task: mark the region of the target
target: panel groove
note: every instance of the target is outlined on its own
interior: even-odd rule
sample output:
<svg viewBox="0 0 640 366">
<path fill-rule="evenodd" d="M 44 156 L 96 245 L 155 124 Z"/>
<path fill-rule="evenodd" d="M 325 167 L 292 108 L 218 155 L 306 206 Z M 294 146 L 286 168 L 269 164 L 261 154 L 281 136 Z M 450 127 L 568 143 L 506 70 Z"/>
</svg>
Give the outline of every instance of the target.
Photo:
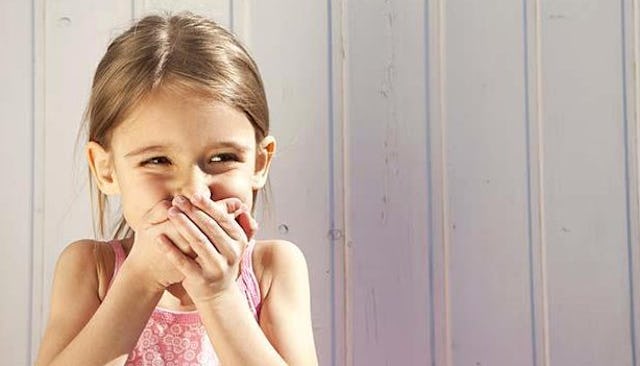
<svg viewBox="0 0 640 366">
<path fill-rule="evenodd" d="M 629 39 L 633 42 L 636 38 L 637 24 L 629 28 L 628 24 L 634 24 L 635 12 L 635 0 L 630 15 L 627 11 L 627 1 L 621 0 L 620 5 L 622 81 L 622 95 L 624 147 L 624 155 L 625 163 L 624 167 L 625 181 L 626 220 L 627 238 L 629 297 L 629 329 L 632 365 L 637 366 L 637 319 L 635 310 L 637 302 L 634 275 L 637 271 L 637 247 L 634 251 L 634 243 L 638 243 L 638 176 L 637 168 L 638 158 L 637 139 L 632 137 L 637 135 L 637 120 L 630 124 L 630 116 L 634 116 L 635 107 L 628 101 L 633 99 L 633 95 L 637 95 L 637 89 L 634 94 L 634 85 L 629 83 L 629 75 L 634 76 L 629 71 L 629 67 L 634 64 L 633 59 L 629 61 L 628 43 Z M 637 49 L 632 45 L 632 57 L 636 56 Z M 627 32 L 631 33 L 630 38 Z M 632 187 L 636 187 L 635 191 Z"/>
<path fill-rule="evenodd" d="M 448 255 L 448 240 L 447 236 L 448 224 L 446 209 L 447 205 L 445 150 L 444 138 L 445 118 L 444 89 L 445 85 L 444 52 L 444 4 L 442 0 L 425 1 L 424 17 L 425 57 L 425 116 L 426 120 L 425 133 L 426 145 L 427 211 L 428 218 L 427 227 L 427 272 L 429 276 L 427 303 L 431 309 L 427 319 L 431 322 L 428 334 L 431 354 L 429 359 L 432 366 L 438 365 L 451 366 L 451 348 L 449 308 Z"/>
<path fill-rule="evenodd" d="M 28 225 L 29 229 L 28 239 L 30 251 L 29 252 L 29 268 L 28 272 L 29 278 L 28 309 L 30 309 L 28 318 L 29 326 L 27 334 L 27 340 L 26 359 L 29 364 L 33 364 L 35 360 L 32 358 L 34 343 L 33 335 L 35 326 L 34 321 L 34 280 L 35 276 L 34 269 L 34 254 L 35 249 L 34 242 L 34 204 L 35 188 L 34 184 L 35 160 L 32 155 L 29 169 L 32 181 L 30 182 L 29 221 Z M 35 97 L 36 83 L 34 75 L 36 66 L 35 61 L 36 16 L 35 11 L 36 0 L 31 0 L 30 4 L 31 6 L 31 45 L 30 50 L 32 58 L 31 62 L 31 88 L 30 92 L 31 96 L 31 108 L 30 125 L 31 131 L 29 151 L 33 154 L 35 147 L 35 111 L 36 107 L 35 102 Z"/>
<path fill-rule="evenodd" d="M 425 93 L 425 144 L 426 161 L 427 203 L 426 201 L 428 218 L 426 223 L 427 253 L 426 261 L 429 278 L 426 304 L 429 304 L 429 312 L 427 328 L 429 331 L 429 349 L 431 366 L 437 366 L 436 349 L 436 331 L 434 277 L 434 247 L 436 242 L 435 237 L 433 221 L 434 212 L 433 203 L 433 186 L 432 182 L 433 176 L 431 158 L 432 145 L 431 142 L 432 121 L 430 115 L 432 104 L 430 92 L 431 67 L 430 58 L 430 50 L 431 44 L 430 39 L 431 33 L 429 28 L 431 23 L 430 20 L 429 1 L 427 0 L 424 5 L 424 25 L 425 48 L 425 79 L 424 83 Z"/>
<path fill-rule="evenodd" d="M 537 144 L 536 154 L 538 178 L 537 180 L 538 200 L 538 213 L 539 237 L 539 274 L 540 288 L 539 292 L 541 307 L 541 329 L 543 366 L 550 366 L 549 339 L 549 308 L 547 274 L 548 276 L 546 257 L 547 259 L 547 246 L 545 222 L 545 207 L 544 170 L 543 109 L 542 52 L 542 0 L 535 0 L 535 50 L 536 116 Z"/>
<path fill-rule="evenodd" d="M 351 181 L 349 161 L 350 153 L 348 133 L 349 129 L 349 60 L 348 9 L 347 2 L 342 0 L 335 0 L 339 4 L 340 34 L 338 45 L 338 58 L 340 67 L 339 74 L 339 80 L 340 90 L 339 95 L 340 101 L 339 105 L 341 125 L 341 181 L 343 238 L 342 243 L 343 247 L 342 288 L 342 332 L 342 365 L 353 365 L 353 306 L 353 291 L 352 253 L 351 218 L 350 214 L 351 206 Z"/>
<path fill-rule="evenodd" d="M 546 260 L 546 243 L 544 229 L 544 203 L 543 170 L 542 89 L 541 37 L 542 31 L 540 0 L 531 1 L 523 0 L 523 6 L 524 75 L 525 114 L 526 124 L 525 130 L 526 156 L 527 225 L 529 253 L 530 299 L 531 323 L 532 365 L 537 366 L 549 366 L 548 353 L 548 334 Z"/>
<path fill-rule="evenodd" d="M 632 11 L 630 16 L 632 49 L 633 55 L 631 64 L 632 66 L 632 76 L 631 80 L 635 82 L 631 87 L 632 100 L 636 103 L 631 103 L 633 119 L 632 123 L 628 124 L 631 128 L 629 134 L 630 146 L 632 150 L 629 154 L 632 159 L 629 167 L 631 168 L 630 175 L 634 180 L 631 185 L 636 189 L 630 189 L 632 196 L 628 201 L 631 205 L 631 213 L 629 226 L 632 234 L 630 238 L 630 276 L 631 281 L 640 279 L 640 269 L 638 265 L 640 262 L 640 249 L 637 244 L 640 240 L 640 234 L 638 230 L 640 226 L 640 169 L 637 168 L 640 161 L 640 149 L 638 149 L 638 142 L 640 138 L 640 65 L 640 0 L 631 0 Z M 640 325 L 637 308 L 634 304 L 640 303 L 638 298 L 639 294 L 636 290 L 637 282 L 630 283 L 631 295 L 631 326 L 635 336 L 632 346 L 634 358 L 634 366 L 638 366 L 637 361 L 637 356 L 640 351 L 640 345 L 636 336 L 640 333 Z"/>
<path fill-rule="evenodd" d="M 536 261 L 534 257 L 533 249 L 535 242 L 533 226 L 537 224 L 533 222 L 533 217 L 532 204 L 534 192 L 532 192 L 532 176 L 536 174 L 532 170 L 532 155 L 531 151 L 532 147 L 531 134 L 532 127 L 531 123 L 530 98 L 529 70 L 530 66 L 529 57 L 529 44 L 528 13 L 527 0 L 522 0 L 523 27 L 523 41 L 524 81 L 525 141 L 526 171 L 527 213 L 527 228 L 529 259 L 530 295 L 532 358 L 532 366 L 538 366 L 538 337 L 537 333 L 538 326 L 537 317 L 535 283 L 535 269 Z M 536 195 L 535 199 L 539 200 L 541 198 Z"/>
<path fill-rule="evenodd" d="M 328 149 L 329 155 L 328 159 L 329 167 L 329 180 L 328 184 L 329 190 L 329 227 L 330 232 L 336 231 L 335 208 L 335 194 L 334 190 L 335 178 L 334 124 L 333 65 L 333 51 L 332 14 L 332 0 L 327 0 L 326 4 L 327 18 L 327 58 L 328 78 L 327 82 L 328 92 Z M 331 335 L 331 365 L 336 366 L 336 345 L 335 340 L 336 336 L 335 307 L 335 243 L 329 236 L 328 243 L 330 250 L 330 272 L 331 276 L 330 281 Z"/>
<path fill-rule="evenodd" d="M 453 350 L 453 340 L 451 332 L 451 317 L 450 278 L 450 249 L 449 199 L 448 188 L 447 151 L 446 139 L 447 133 L 447 105 L 446 82 L 447 77 L 446 58 L 446 9 L 444 0 L 438 0 L 438 13 L 439 59 L 440 83 L 439 87 L 440 99 L 439 112 L 440 116 L 441 132 L 440 138 L 441 156 L 440 167 L 441 165 L 442 193 L 442 234 L 444 254 L 442 266 L 444 270 L 444 304 L 446 349 L 445 358 L 447 366 L 453 366 L 452 354 Z"/>
<path fill-rule="evenodd" d="M 640 170 L 637 168 L 640 161 L 640 152 L 638 148 L 638 141 L 640 138 L 640 129 L 638 125 L 640 122 L 640 68 L 638 64 L 640 61 L 640 23 L 640 2 L 637 0 L 631 0 L 632 11 L 630 16 L 632 49 L 633 55 L 631 64 L 633 85 L 629 87 L 632 95 L 631 99 L 636 102 L 630 104 L 632 108 L 633 121 L 629 125 L 631 129 L 629 133 L 630 139 L 630 146 L 633 150 L 628 154 L 633 158 L 630 163 L 629 167 L 631 168 L 630 176 L 635 178 L 631 186 L 636 188 L 629 191 L 634 194 L 628 201 L 631 205 L 630 227 L 632 232 L 630 250 L 630 280 L 636 280 L 640 278 L 640 269 L 638 265 L 640 262 L 640 248 L 638 248 L 638 244 L 640 237 L 638 230 L 640 226 Z M 635 366 L 637 366 L 637 356 L 640 351 L 637 336 L 640 332 L 640 323 L 638 317 L 638 311 L 634 304 L 640 304 L 639 293 L 636 289 L 637 284 L 635 281 L 629 285 L 632 292 L 631 297 L 631 326 L 635 336 L 634 343 L 632 344 L 634 356 Z"/>
<path fill-rule="evenodd" d="M 44 322 L 45 299 L 49 296 L 44 291 L 45 275 L 44 254 L 45 250 L 43 237 L 44 223 L 44 153 L 45 129 L 44 119 L 46 114 L 46 107 L 44 78 L 45 60 L 44 56 L 46 45 L 45 28 L 46 2 L 42 0 L 33 0 L 33 110 L 33 141 L 32 152 L 33 156 L 32 171 L 32 204 L 31 227 L 31 268 L 32 272 L 31 285 L 31 311 L 30 322 L 31 330 L 30 355 L 29 362 L 33 362 L 37 353 Z"/>
</svg>

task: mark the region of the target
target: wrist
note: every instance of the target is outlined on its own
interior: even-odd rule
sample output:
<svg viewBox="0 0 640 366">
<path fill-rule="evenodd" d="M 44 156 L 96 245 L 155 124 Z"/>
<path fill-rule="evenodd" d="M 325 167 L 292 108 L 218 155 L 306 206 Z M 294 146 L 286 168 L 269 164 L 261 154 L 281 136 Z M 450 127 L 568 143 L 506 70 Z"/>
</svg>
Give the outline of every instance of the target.
<svg viewBox="0 0 640 366">
<path fill-rule="evenodd" d="M 124 262 L 120 270 L 119 277 L 122 277 L 129 281 L 134 286 L 142 291 L 152 293 L 150 294 L 155 294 L 164 292 L 165 288 L 163 285 L 150 275 L 151 271 L 147 270 L 144 266 L 137 264 L 132 258 L 128 258 Z"/>
<path fill-rule="evenodd" d="M 227 310 L 240 302 L 245 301 L 244 296 L 236 284 L 231 286 L 218 292 L 214 295 L 203 299 L 193 299 L 194 303 L 197 308 L 207 307 L 216 310 Z"/>
</svg>

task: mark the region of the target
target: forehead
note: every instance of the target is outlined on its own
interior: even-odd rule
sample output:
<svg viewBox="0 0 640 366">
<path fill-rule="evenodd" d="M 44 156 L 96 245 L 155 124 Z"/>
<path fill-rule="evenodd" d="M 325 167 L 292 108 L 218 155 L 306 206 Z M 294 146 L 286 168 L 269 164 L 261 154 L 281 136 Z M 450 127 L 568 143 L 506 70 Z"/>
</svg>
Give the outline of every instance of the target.
<svg viewBox="0 0 640 366">
<path fill-rule="evenodd" d="M 154 93 L 142 102 L 130 114 L 113 132 L 112 146 L 114 150 L 124 150 L 136 146 L 153 143 L 164 143 L 187 148 L 196 148 L 210 145 L 217 142 L 235 142 L 249 146 L 255 146 L 255 133 L 254 128 L 244 113 L 221 102 L 196 96 L 164 91 Z"/>
</svg>

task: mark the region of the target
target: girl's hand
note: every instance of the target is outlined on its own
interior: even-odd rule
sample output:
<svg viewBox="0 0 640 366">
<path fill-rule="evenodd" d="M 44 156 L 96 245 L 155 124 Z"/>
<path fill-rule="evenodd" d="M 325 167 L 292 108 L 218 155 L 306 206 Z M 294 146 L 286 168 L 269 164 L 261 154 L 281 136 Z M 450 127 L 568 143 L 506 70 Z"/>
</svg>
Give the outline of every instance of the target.
<svg viewBox="0 0 640 366">
<path fill-rule="evenodd" d="M 173 199 L 174 207 L 168 210 L 169 221 L 173 223 L 180 234 L 191 246 L 197 257 L 193 259 L 187 256 L 178 248 L 169 241 L 164 241 L 163 247 L 167 257 L 184 276 L 182 284 L 195 304 L 202 303 L 215 298 L 233 286 L 239 274 L 239 267 L 243 252 L 257 230 L 258 224 L 251 216 L 247 207 L 237 198 L 230 198 L 214 202 L 207 197 L 197 196 L 190 201 L 179 195 Z"/>
<path fill-rule="evenodd" d="M 168 211 L 172 206 L 170 199 L 159 202 L 146 213 L 140 228 L 136 231 L 133 245 L 125 263 L 138 268 L 142 281 L 146 281 L 149 285 L 158 289 L 164 289 L 172 284 L 180 282 L 184 279 L 184 275 L 168 260 L 161 249 L 160 238 L 164 241 L 169 240 L 187 256 L 196 257 L 190 245 L 179 233 L 176 228 L 169 220 Z"/>
</svg>

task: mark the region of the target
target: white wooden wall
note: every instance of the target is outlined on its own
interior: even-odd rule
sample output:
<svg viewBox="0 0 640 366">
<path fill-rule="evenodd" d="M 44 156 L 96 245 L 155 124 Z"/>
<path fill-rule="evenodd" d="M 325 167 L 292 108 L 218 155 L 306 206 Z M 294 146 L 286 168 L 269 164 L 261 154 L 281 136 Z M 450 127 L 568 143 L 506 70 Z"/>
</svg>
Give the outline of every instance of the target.
<svg viewBox="0 0 640 366">
<path fill-rule="evenodd" d="M 640 230 L 638 150 L 640 107 L 640 0 L 431 0 L 425 1 L 353 0 L 299 1 L 215 0 L 203 1 L 119 0 L 106 2 L 70 0 L 1 0 L 0 5 L 0 81 L 0 152 L 4 166 L 0 188 L 0 290 L 0 352 L 2 365 L 30 364 L 47 317 L 52 270 L 59 252 L 70 241 L 91 235 L 85 162 L 75 138 L 94 70 L 109 40 L 127 27 L 131 19 L 157 9 L 190 9 L 210 16 L 231 28 L 248 44 L 262 70 L 270 103 L 273 132 L 281 143 L 271 179 L 273 190 L 272 215 L 263 218 L 262 237 L 281 237 L 297 243 L 307 255 L 311 273 L 314 329 L 321 365 L 530 365 L 535 366 L 640 365 Z"/>
<path fill-rule="evenodd" d="M 30 356 L 30 341 L 31 333 L 30 324 L 32 303 L 31 290 L 33 275 L 31 260 L 33 251 L 32 220 L 34 208 L 33 189 L 33 111 L 32 34 L 32 21 L 31 6 L 16 1 L 8 3 L 0 1 L 0 42 L 3 50 L 0 59 L 0 79 L 3 85 L 0 89 L 0 151 L 4 164 L 0 190 L 0 243 L 1 247 L 0 262 L 0 290 L 2 294 L 0 302 L 0 352 L 3 364 L 12 365 L 27 364 Z"/>
</svg>

